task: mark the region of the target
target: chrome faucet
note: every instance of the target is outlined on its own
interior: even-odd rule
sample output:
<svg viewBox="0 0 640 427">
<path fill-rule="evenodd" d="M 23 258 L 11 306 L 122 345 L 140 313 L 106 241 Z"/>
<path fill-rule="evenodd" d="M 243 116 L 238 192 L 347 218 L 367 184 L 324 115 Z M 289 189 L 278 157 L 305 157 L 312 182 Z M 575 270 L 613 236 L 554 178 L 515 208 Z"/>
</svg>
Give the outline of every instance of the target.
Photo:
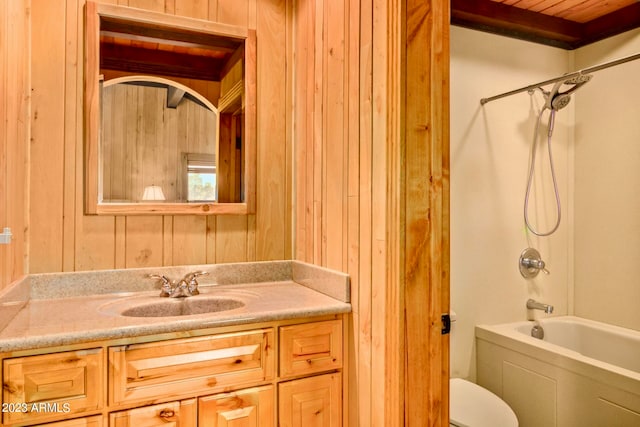
<svg viewBox="0 0 640 427">
<path fill-rule="evenodd" d="M 526 303 L 527 310 L 528 309 L 534 309 L 541 310 L 548 314 L 549 314 L 553 313 L 554 307 L 551 305 L 538 302 L 532 299 L 528 299 Z"/>
<path fill-rule="evenodd" d="M 164 275 L 157 275 L 151 274 L 147 277 L 161 280 L 162 282 L 160 297 L 172 297 L 172 298 L 193 296 L 199 294 L 198 287 L 197 276 L 206 275 L 209 273 L 201 270 L 200 272 L 193 272 L 189 273 L 182 279 L 178 282 L 172 281 Z"/>
</svg>

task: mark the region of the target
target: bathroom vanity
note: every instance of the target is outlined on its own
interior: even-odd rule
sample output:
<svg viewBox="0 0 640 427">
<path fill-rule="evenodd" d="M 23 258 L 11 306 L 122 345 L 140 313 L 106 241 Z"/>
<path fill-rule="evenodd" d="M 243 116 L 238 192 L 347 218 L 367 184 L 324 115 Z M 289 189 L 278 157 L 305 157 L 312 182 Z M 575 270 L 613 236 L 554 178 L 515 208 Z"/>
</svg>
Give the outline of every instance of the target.
<svg viewBox="0 0 640 427">
<path fill-rule="evenodd" d="M 181 277 L 184 267 L 28 276 L 19 288 L 6 293 L 0 301 L 6 307 L 21 306 L 0 333 L 3 383 L 2 406 L 2 425 L 15 426 L 38 425 L 51 422 L 53 426 L 163 426 L 230 425 L 292 426 L 322 421 L 322 425 L 342 425 L 343 343 L 344 314 L 350 312 L 348 276 L 299 262 L 275 262 L 186 267 L 191 270 L 208 271 L 207 279 L 201 278 L 200 294 L 186 298 L 160 298 L 158 281 L 147 279 L 148 274 L 161 272 L 169 277 Z M 164 316 L 157 308 L 188 304 L 198 312 Z M 29 299 L 20 301 L 26 289 L 30 291 Z M 211 312 L 202 312 L 208 302 Z"/>
</svg>

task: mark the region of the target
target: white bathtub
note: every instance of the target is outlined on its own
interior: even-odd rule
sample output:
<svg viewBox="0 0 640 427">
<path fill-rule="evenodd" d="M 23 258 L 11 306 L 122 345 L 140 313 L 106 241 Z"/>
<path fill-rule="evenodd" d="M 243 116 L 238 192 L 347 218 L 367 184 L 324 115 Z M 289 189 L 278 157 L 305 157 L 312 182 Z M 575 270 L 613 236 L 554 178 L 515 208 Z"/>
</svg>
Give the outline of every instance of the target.
<svg viewBox="0 0 640 427">
<path fill-rule="evenodd" d="M 498 325 L 476 327 L 477 361 L 478 383 L 502 397 L 514 410 L 520 421 L 520 427 L 557 427 L 589 426 L 608 427 L 621 426 L 640 427 L 640 332 L 570 316 L 543 319 L 539 322 L 545 333 L 543 341 L 530 336 L 534 322 L 520 322 Z"/>
</svg>

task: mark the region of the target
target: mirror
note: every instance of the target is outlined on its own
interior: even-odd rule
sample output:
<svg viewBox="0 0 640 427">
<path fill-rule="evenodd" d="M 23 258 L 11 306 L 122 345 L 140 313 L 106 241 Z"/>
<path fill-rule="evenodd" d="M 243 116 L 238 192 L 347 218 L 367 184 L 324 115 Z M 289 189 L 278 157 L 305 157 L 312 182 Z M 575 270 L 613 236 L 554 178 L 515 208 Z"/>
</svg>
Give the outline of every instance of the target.
<svg viewBox="0 0 640 427">
<path fill-rule="evenodd" d="M 102 203 L 122 203 L 160 201 L 180 202 L 214 202 L 218 201 L 216 182 L 216 155 L 218 144 L 219 115 L 216 107 L 200 94 L 185 86 L 171 80 L 150 76 L 129 76 L 109 80 L 103 83 L 101 90 L 101 117 L 99 155 L 99 184 Z"/>
<path fill-rule="evenodd" d="M 89 214 L 247 214 L 255 211 L 255 32 L 243 28 L 124 7 L 86 2 L 85 68 L 85 212 Z"/>
</svg>

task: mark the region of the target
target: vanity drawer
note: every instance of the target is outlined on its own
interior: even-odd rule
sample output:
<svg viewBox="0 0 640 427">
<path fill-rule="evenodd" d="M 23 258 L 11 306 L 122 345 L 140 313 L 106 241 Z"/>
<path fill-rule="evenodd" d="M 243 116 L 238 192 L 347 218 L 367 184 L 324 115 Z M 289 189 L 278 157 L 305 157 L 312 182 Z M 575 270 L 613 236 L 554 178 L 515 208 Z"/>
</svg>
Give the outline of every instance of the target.
<svg viewBox="0 0 640 427">
<path fill-rule="evenodd" d="M 248 384 L 273 379 L 275 369 L 274 328 L 194 338 L 182 339 L 109 348 L 109 389 L 110 403 L 115 404 L 185 395 L 216 392 Z"/>
<path fill-rule="evenodd" d="M 46 427 L 103 427 L 102 416 L 100 415 L 98 416 L 88 417 L 68 420 L 46 424 Z"/>
<path fill-rule="evenodd" d="M 197 399 L 189 399 L 178 402 L 172 402 L 143 407 L 109 414 L 109 427 L 120 427 L 141 426 L 148 427 L 152 426 L 173 427 L 197 427 Z"/>
<path fill-rule="evenodd" d="M 67 417 L 71 414 L 76 414 L 101 408 L 103 399 L 103 349 L 98 349 L 83 350 L 7 359 L 3 360 L 3 422 L 7 424 L 20 422 Z"/>
<path fill-rule="evenodd" d="M 338 369 L 342 367 L 342 320 L 337 320 L 327 321 L 288 326 L 280 328 L 280 376 L 284 378 Z"/>
</svg>

